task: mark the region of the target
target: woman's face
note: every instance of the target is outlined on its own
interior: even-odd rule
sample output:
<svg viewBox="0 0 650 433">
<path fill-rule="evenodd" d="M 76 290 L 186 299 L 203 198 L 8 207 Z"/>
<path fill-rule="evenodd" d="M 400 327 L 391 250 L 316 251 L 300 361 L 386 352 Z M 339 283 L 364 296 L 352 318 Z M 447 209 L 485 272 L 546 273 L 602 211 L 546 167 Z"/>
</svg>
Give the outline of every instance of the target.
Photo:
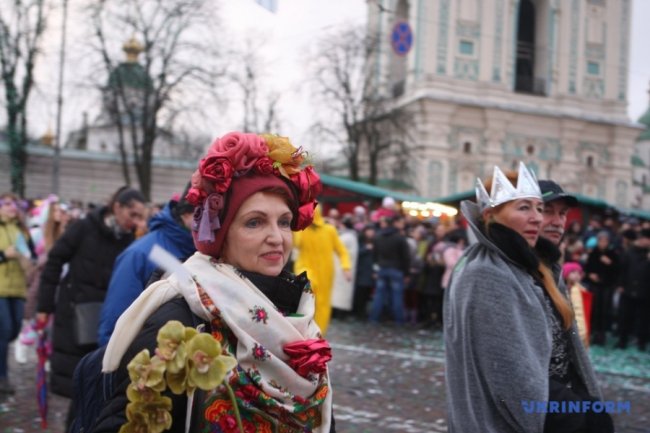
<svg viewBox="0 0 650 433">
<path fill-rule="evenodd" d="M 141 224 L 145 217 L 146 208 L 144 204 L 136 200 L 132 200 L 128 205 L 123 205 L 119 203 L 115 203 L 113 207 L 114 216 L 117 223 L 120 227 L 126 231 L 134 231 L 139 224 Z"/>
<path fill-rule="evenodd" d="M 223 261 L 242 270 L 254 272 L 264 275 L 271 276 L 278 276 L 288 260 L 293 245 L 291 227 L 292 213 L 283 198 L 277 194 L 258 192 L 249 197 L 239 208 L 226 236 L 222 254 Z"/>
<path fill-rule="evenodd" d="M 524 198 L 508 202 L 494 209 L 488 209 L 488 213 L 492 213 L 494 221 L 506 226 L 515 231 L 523 237 L 531 247 L 534 247 L 538 239 L 543 218 L 544 205 L 542 200 L 534 198 Z"/>
<path fill-rule="evenodd" d="M 55 222 L 60 223 L 65 222 L 67 211 L 63 210 L 59 204 L 55 203 L 56 204 L 53 204 L 51 209 L 52 215 L 52 220 Z"/>
<path fill-rule="evenodd" d="M 18 209 L 17 204 L 10 196 L 0 198 L 0 218 L 7 220 L 12 220 L 18 216 Z"/>
</svg>

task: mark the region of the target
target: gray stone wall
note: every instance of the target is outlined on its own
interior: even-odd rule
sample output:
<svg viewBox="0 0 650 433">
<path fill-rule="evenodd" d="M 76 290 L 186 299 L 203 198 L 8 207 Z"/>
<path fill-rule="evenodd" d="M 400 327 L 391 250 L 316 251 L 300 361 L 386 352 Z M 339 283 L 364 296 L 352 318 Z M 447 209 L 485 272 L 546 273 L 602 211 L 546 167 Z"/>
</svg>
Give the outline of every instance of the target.
<svg viewBox="0 0 650 433">
<path fill-rule="evenodd" d="M 70 149 L 62 149 L 60 163 L 59 196 L 66 200 L 78 200 L 97 203 L 106 202 L 115 190 L 125 184 L 118 155 L 110 155 Z M 197 166 L 197 161 L 186 161 L 155 159 L 153 165 L 152 188 L 152 202 L 166 202 L 173 194 L 182 192 Z M 37 198 L 47 196 L 52 190 L 53 157 L 54 153 L 52 148 L 41 146 L 29 146 L 25 198 Z M 11 190 L 9 152 L 6 143 L 0 143 L 0 191 L 7 191 Z M 137 176 L 132 168 L 131 173 L 131 182 L 133 187 L 138 188 Z"/>
</svg>

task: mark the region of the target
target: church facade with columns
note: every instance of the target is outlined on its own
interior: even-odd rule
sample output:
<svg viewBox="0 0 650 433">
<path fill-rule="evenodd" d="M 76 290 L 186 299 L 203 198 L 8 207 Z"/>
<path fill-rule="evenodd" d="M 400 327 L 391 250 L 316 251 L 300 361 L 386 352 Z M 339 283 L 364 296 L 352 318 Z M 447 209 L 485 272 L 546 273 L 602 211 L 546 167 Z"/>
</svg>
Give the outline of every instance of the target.
<svg viewBox="0 0 650 433">
<path fill-rule="evenodd" d="M 541 178 L 552 178 L 570 191 L 605 200 L 614 206 L 628 208 L 634 205 L 633 182 L 631 164 L 636 140 L 643 129 L 629 119 L 626 113 L 630 34 L 631 0 L 368 0 L 368 33 L 380 41 L 379 55 L 371 61 L 382 93 L 393 100 L 394 106 L 408 108 L 413 114 L 415 140 L 419 150 L 412 165 L 409 180 L 420 195 L 440 197 L 471 190 L 477 177 L 490 176 L 494 164 L 506 169 L 515 168 L 519 160 L 524 162 Z M 391 176 L 389 158 L 382 170 L 384 177 Z"/>
</svg>

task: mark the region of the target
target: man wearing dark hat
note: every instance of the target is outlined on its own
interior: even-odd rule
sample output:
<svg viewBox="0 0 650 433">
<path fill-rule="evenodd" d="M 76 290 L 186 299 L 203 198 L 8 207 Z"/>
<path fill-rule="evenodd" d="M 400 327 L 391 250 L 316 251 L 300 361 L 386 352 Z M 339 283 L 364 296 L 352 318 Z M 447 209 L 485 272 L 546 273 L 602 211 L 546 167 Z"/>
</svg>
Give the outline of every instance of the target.
<svg viewBox="0 0 650 433">
<path fill-rule="evenodd" d="M 629 335 L 633 334 L 636 328 L 638 338 L 637 342 L 639 350 L 645 351 L 650 332 L 650 286 L 648 282 L 650 278 L 650 229 L 643 229 L 639 234 L 631 247 L 624 252 L 621 258 L 621 265 L 618 291 L 621 292 L 619 323 L 620 331 L 616 348 L 624 349 L 627 347 Z"/>
<path fill-rule="evenodd" d="M 561 274 L 561 270 L 559 245 L 563 237 L 569 209 L 578 205 L 576 197 L 565 192 L 560 185 L 551 180 L 540 180 L 539 184 L 544 204 L 543 218 L 540 230 L 540 237 L 536 246 L 537 255 L 552 269 L 558 288 L 565 296 L 569 297 L 569 293 Z M 582 373 L 591 383 L 597 383 L 597 379 L 579 334 L 575 320 L 566 335 L 571 341 L 571 346 L 575 348 L 567 353 L 555 348 L 555 341 L 552 355 L 561 365 L 568 356 L 573 366 L 580 365 L 584 367 Z M 585 390 L 580 387 L 567 387 L 563 382 L 551 379 L 549 383 L 549 399 L 556 401 L 574 401 L 589 398 Z M 559 431 L 566 427 L 566 414 L 557 414 L 549 413 L 546 418 L 544 431 Z M 598 419 L 597 423 L 603 429 L 597 431 L 614 431 L 612 418 L 608 415 Z M 555 329 L 552 334 L 556 335 Z"/>
<path fill-rule="evenodd" d="M 560 185 L 551 180 L 540 180 L 539 184 L 544 204 L 544 212 L 540 235 L 558 246 L 563 237 L 567 219 L 567 215 L 570 208 L 577 206 L 578 202 L 576 197 L 565 192 Z"/>
</svg>

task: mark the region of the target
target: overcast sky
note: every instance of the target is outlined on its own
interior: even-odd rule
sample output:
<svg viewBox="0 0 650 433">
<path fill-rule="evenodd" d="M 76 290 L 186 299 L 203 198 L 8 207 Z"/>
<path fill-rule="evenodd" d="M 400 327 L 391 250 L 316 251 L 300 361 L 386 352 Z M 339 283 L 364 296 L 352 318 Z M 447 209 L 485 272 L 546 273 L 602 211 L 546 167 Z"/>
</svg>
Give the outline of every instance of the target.
<svg viewBox="0 0 650 433">
<path fill-rule="evenodd" d="M 310 100 L 310 90 L 305 81 L 309 65 L 308 53 L 323 34 L 331 30 L 366 23 L 366 0 L 279 0 L 276 14 L 262 8 L 253 0 L 222 0 L 221 5 L 221 15 L 219 31 L 234 41 L 250 40 L 261 54 L 265 65 L 266 87 L 282 93 L 280 111 L 283 120 L 281 132 L 309 146 L 313 146 L 306 131 L 313 121 L 313 105 Z M 649 105 L 648 89 L 650 80 L 650 0 L 633 0 L 630 59 L 629 71 L 628 112 L 630 119 L 636 121 Z M 55 10 L 50 17 L 50 30 L 47 37 L 45 51 L 48 61 L 40 64 L 37 76 L 39 83 L 29 107 L 34 114 L 30 131 L 36 135 L 42 135 L 49 128 L 54 131 L 56 118 L 56 91 L 58 51 L 60 36 L 60 16 Z M 94 89 L 79 89 L 81 77 L 76 67 L 81 52 L 73 46 L 84 42 L 83 26 L 75 7 L 87 0 L 72 0 L 69 31 L 69 49 L 66 76 L 66 108 L 64 112 L 64 127 L 66 131 L 81 127 L 81 112 L 88 111 L 96 115 L 99 97 Z M 241 120 L 235 101 L 226 111 L 221 113 L 207 132 L 216 136 L 239 126 Z"/>
<path fill-rule="evenodd" d="M 364 23 L 366 19 L 366 0 L 278 0 L 278 9 L 276 14 L 270 14 L 258 6 L 258 17 L 267 17 L 261 21 L 241 19 L 257 8 L 253 0 L 225 2 L 223 10 L 225 18 L 239 29 L 258 28 L 265 24 L 273 27 L 273 37 L 268 40 L 268 49 L 293 59 L 305 50 L 300 48 L 317 38 L 321 30 L 358 23 Z M 650 23 L 650 0 L 633 0 L 628 93 L 628 115 L 635 121 L 645 112 L 649 104 L 648 90 L 650 83 Z M 296 74 L 300 73 L 302 65 L 298 61 L 294 70 Z"/>
</svg>

